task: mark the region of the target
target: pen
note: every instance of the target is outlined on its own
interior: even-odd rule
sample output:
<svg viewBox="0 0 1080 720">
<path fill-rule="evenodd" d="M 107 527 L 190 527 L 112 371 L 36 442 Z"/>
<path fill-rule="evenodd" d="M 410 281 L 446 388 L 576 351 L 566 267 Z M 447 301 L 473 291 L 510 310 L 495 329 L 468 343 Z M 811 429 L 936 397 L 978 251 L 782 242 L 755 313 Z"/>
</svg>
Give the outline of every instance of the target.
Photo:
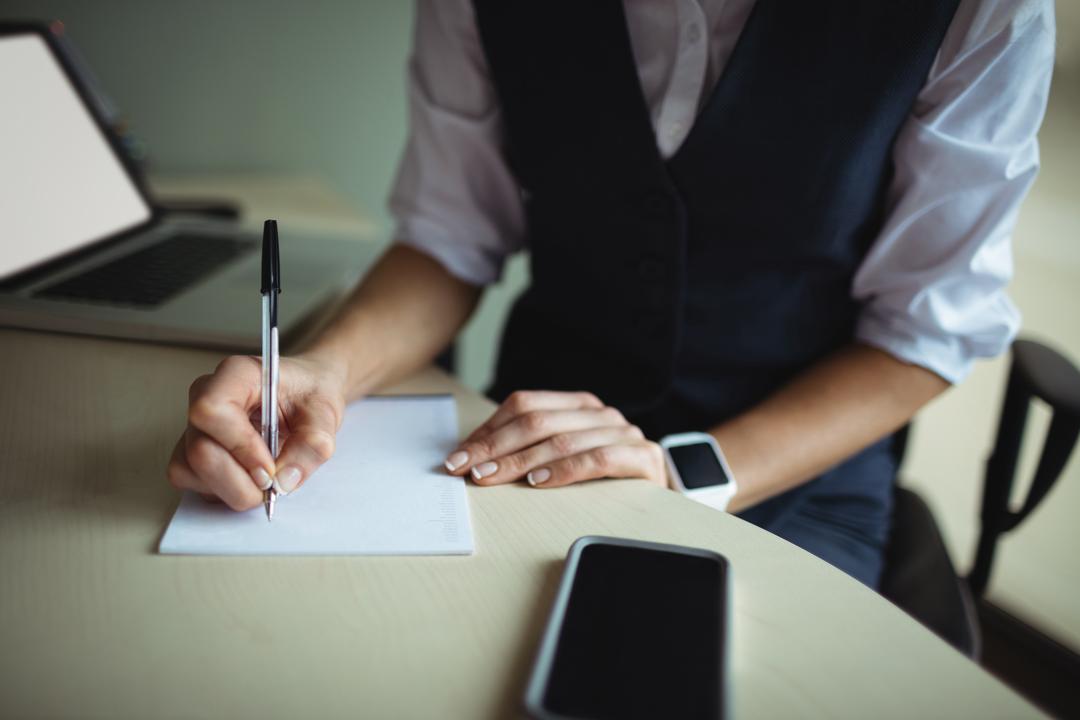
<svg viewBox="0 0 1080 720">
<path fill-rule="evenodd" d="M 265 220 L 262 249 L 261 297 L 262 311 L 262 375 L 261 416 L 262 435 L 275 462 L 278 454 L 278 428 L 277 403 L 279 351 L 278 340 L 277 296 L 281 292 L 278 235 L 276 220 Z M 264 504 L 268 522 L 272 521 L 278 492 L 272 487 L 264 491 Z"/>
</svg>

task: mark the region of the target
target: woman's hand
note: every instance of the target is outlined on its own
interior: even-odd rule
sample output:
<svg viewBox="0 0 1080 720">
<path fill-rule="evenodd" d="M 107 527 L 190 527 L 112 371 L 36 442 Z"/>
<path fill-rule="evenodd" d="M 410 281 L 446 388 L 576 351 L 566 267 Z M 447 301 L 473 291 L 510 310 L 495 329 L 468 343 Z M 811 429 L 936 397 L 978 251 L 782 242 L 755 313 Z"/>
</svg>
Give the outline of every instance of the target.
<svg viewBox="0 0 1080 720">
<path fill-rule="evenodd" d="M 276 463 L 260 433 L 261 365 L 258 359 L 250 356 L 232 356 L 221 362 L 213 373 L 196 379 L 189 390 L 188 426 L 177 443 L 167 469 L 168 480 L 175 488 L 193 490 L 210 499 L 220 499 L 237 511 L 254 508 L 262 503 L 263 491 L 273 486 L 281 493 L 294 492 L 334 451 L 336 432 L 342 422 L 345 403 L 344 372 L 326 361 L 303 357 L 281 358 L 278 404 L 281 450 Z"/>
<path fill-rule="evenodd" d="M 494 485 L 525 479 L 533 486 L 550 488 L 598 478 L 643 478 L 666 487 L 666 470 L 660 446 L 646 439 L 639 428 L 629 423 L 617 409 L 606 406 L 590 393 L 520 391 L 513 394 L 446 459 L 446 468 L 453 475 L 469 474 L 478 485 Z"/>
</svg>

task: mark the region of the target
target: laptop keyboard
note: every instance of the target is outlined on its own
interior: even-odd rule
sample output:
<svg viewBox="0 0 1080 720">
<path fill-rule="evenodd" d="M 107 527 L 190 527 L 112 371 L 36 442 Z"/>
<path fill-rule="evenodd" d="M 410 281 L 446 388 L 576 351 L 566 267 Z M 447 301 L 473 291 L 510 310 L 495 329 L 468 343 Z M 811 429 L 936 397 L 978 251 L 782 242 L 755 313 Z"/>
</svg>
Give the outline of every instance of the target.
<svg viewBox="0 0 1080 720">
<path fill-rule="evenodd" d="M 161 241 L 37 291 L 36 296 L 133 306 L 150 307 L 159 305 L 205 277 L 228 262 L 256 248 L 256 243 L 229 237 L 217 237 L 201 235 L 175 235 Z"/>
</svg>

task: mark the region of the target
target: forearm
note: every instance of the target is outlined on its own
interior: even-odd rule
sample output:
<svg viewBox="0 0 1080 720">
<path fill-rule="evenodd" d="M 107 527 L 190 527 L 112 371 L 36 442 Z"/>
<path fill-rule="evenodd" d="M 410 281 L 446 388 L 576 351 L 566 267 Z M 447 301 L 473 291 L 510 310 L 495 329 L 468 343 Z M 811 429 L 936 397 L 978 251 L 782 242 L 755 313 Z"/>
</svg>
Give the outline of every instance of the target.
<svg viewBox="0 0 1080 720">
<path fill-rule="evenodd" d="M 739 490 L 729 509 L 737 512 L 810 480 L 851 455 L 904 425 L 917 410 L 950 386 L 943 378 L 921 367 L 909 365 L 884 352 L 864 345 L 851 345 L 824 359 L 759 405 L 710 431 L 719 442 L 739 483 Z"/>
<path fill-rule="evenodd" d="M 329 325 L 303 354 L 329 363 L 335 367 L 344 379 L 347 398 L 351 400 L 413 372 L 430 362 L 455 336 L 475 307 L 483 291 L 452 276 L 437 262 L 423 253 L 403 245 L 395 245 L 383 255 L 346 302 Z"/>
</svg>

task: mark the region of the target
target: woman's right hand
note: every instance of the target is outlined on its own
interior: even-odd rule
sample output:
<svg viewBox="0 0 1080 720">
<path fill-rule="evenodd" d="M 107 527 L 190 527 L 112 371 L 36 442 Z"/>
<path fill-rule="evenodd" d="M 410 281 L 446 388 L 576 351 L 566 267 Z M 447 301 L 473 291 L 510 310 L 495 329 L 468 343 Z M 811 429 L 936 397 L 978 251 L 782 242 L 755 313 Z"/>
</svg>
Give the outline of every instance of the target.
<svg viewBox="0 0 1080 720">
<path fill-rule="evenodd" d="M 281 493 L 295 492 L 334 451 L 335 436 L 343 418 L 345 402 L 345 371 L 324 360 L 308 357 L 281 358 L 278 400 L 280 454 L 275 463 L 258 427 L 261 410 L 261 363 L 255 356 L 232 356 L 221 362 L 213 373 L 196 378 L 189 391 L 188 423 L 173 452 L 167 470 L 168 481 L 176 488 L 196 491 L 208 499 L 219 499 L 238 512 L 260 506 L 264 491 L 273 485 Z"/>
</svg>

